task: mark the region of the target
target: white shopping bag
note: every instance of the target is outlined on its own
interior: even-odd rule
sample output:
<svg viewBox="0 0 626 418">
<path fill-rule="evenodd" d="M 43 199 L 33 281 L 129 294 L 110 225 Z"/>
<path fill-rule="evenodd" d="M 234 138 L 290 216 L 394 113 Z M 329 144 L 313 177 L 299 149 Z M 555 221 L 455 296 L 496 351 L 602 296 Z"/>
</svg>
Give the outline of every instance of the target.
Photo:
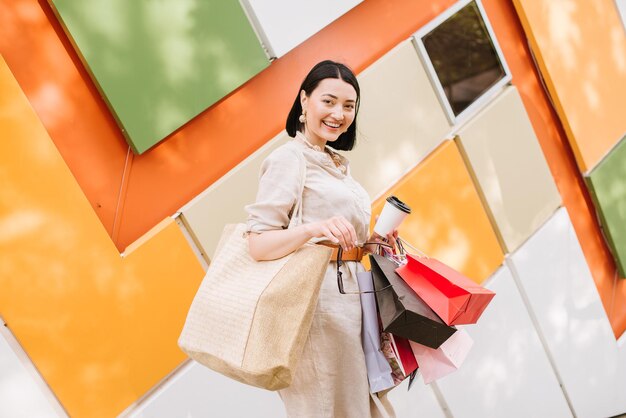
<svg viewBox="0 0 626 418">
<path fill-rule="evenodd" d="M 380 336 L 381 334 L 379 326 L 375 297 L 374 293 L 364 293 L 360 294 L 362 310 L 362 343 L 365 356 L 368 377 L 371 393 L 376 393 L 394 387 L 395 385 L 391 374 L 392 370 L 387 360 L 381 351 Z M 374 289 L 371 272 L 370 271 L 357 273 L 357 279 L 360 291 L 373 291 Z"/>
</svg>

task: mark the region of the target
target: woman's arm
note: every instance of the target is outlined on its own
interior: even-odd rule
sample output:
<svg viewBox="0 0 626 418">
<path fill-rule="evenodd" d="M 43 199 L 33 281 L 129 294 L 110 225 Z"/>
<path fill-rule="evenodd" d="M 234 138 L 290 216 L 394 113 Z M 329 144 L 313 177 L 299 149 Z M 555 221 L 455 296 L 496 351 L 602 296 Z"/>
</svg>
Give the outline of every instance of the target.
<svg viewBox="0 0 626 418">
<path fill-rule="evenodd" d="M 340 245 L 346 251 L 353 249 L 356 245 L 357 237 L 354 227 L 342 216 L 337 216 L 326 220 L 307 224 L 303 224 L 293 228 L 267 231 L 259 233 L 250 233 L 248 239 L 250 255 L 257 261 L 278 259 L 298 249 L 308 241 L 313 238 L 320 238 L 325 237 L 330 241 Z"/>
</svg>

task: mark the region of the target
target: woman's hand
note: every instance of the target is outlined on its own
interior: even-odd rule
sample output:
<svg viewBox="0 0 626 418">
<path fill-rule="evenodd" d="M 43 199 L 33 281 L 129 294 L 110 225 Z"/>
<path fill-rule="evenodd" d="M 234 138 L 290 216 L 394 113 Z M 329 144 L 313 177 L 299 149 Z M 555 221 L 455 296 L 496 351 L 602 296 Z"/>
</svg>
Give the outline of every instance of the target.
<svg viewBox="0 0 626 418">
<path fill-rule="evenodd" d="M 349 251 L 356 247 L 357 241 L 357 235 L 354 226 L 342 216 L 336 216 L 325 220 L 304 225 L 308 229 L 309 233 L 312 238 L 326 238 L 333 243 L 340 245 L 344 251 Z"/>
<path fill-rule="evenodd" d="M 379 242 L 387 244 L 391 246 L 391 250 L 395 252 L 396 246 L 396 240 L 398 237 L 398 231 L 399 230 L 395 229 L 389 233 L 388 233 L 386 237 L 383 237 L 373 231 L 367 241 L 368 242 Z M 380 246 L 374 244 L 370 244 L 363 247 L 366 253 L 375 253 Z M 378 221 L 379 215 L 376 215 L 375 219 L 375 223 Z M 388 247 L 385 246 L 385 248 L 390 248 Z"/>
<path fill-rule="evenodd" d="M 396 240 L 398 237 L 398 233 L 397 229 L 396 229 L 386 235 L 386 237 L 383 237 L 374 232 L 373 231 L 370 237 L 369 237 L 367 242 L 378 242 L 386 244 L 392 247 L 390 248 L 386 246 L 384 247 L 390 250 L 395 251 L 396 247 Z M 364 246 L 365 253 L 374 253 L 378 250 L 379 246 L 375 244 L 369 244 Z"/>
</svg>

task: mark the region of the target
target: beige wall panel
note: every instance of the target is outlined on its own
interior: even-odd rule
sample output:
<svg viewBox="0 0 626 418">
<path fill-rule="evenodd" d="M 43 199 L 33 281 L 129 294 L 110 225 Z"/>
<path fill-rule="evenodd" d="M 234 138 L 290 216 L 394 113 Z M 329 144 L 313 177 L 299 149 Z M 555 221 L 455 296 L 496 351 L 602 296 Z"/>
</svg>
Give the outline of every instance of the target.
<svg viewBox="0 0 626 418">
<path fill-rule="evenodd" d="M 539 227 L 561 205 L 561 199 L 516 87 L 510 86 L 460 131 L 457 139 L 461 144 L 469 164 L 472 168 L 492 214 L 501 238 L 507 250 L 512 252 Z"/>
<path fill-rule="evenodd" d="M 386 190 L 422 159 L 442 141 L 450 129 L 449 124 L 411 41 L 407 39 L 365 70 L 359 77 L 361 92 L 361 103 L 359 112 L 357 130 L 359 134 L 357 144 L 354 150 L 347 154 L 350 159 L 352 174 L 363 186 L 373 199 Z"/>
<path fill-rule="evenodd" d="M 258 185 L 258 180 L 261 164 L 272 150 L 291 139 L 284 130 L 281 133 L 245 160 L 200 194 L 180 210 L 183 220 L 202 252 L 204 258 L 209 261 L 214 251 L 225 224 L 231 223 L 246 222 L 247 214 L 244 209 L 245 205 L 255 202 Z"/>
</svg>

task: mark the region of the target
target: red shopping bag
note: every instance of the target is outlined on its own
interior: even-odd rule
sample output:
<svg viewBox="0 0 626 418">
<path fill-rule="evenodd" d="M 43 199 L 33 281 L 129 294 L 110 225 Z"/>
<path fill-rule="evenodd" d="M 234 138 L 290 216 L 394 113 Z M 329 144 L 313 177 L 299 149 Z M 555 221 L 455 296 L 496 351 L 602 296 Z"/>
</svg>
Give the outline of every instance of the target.
<svg viewBox="0 0 626 418">
<path fill-rule="evenodd" d="M 496 293 L 482 287 L 452 268 L 432 258 L 423 257 L 407 254 L 407 263 L 395 270 L 402 278 L 447 325 L 475 324 Z"/>
<path fill-rule="evenodd" d="M 417 361 L 410 344 L 409 340 L 392 334 L 391 339 L 392 345 L 398 359 L 400 368 L 405 376 L 410 376 L 414 371 L 418 369 L 418 365 Z"/>
<path fill-rule="evenodd" d="M 381 351 L 386 358 L 391 368 L 391 376 L 395 386 L 399 385 L 403 380 L 411 375 L 418 369 L 418 364 L 412 349 L 408 340 L 383 331 L 381 334 Z"/>
</svg>

